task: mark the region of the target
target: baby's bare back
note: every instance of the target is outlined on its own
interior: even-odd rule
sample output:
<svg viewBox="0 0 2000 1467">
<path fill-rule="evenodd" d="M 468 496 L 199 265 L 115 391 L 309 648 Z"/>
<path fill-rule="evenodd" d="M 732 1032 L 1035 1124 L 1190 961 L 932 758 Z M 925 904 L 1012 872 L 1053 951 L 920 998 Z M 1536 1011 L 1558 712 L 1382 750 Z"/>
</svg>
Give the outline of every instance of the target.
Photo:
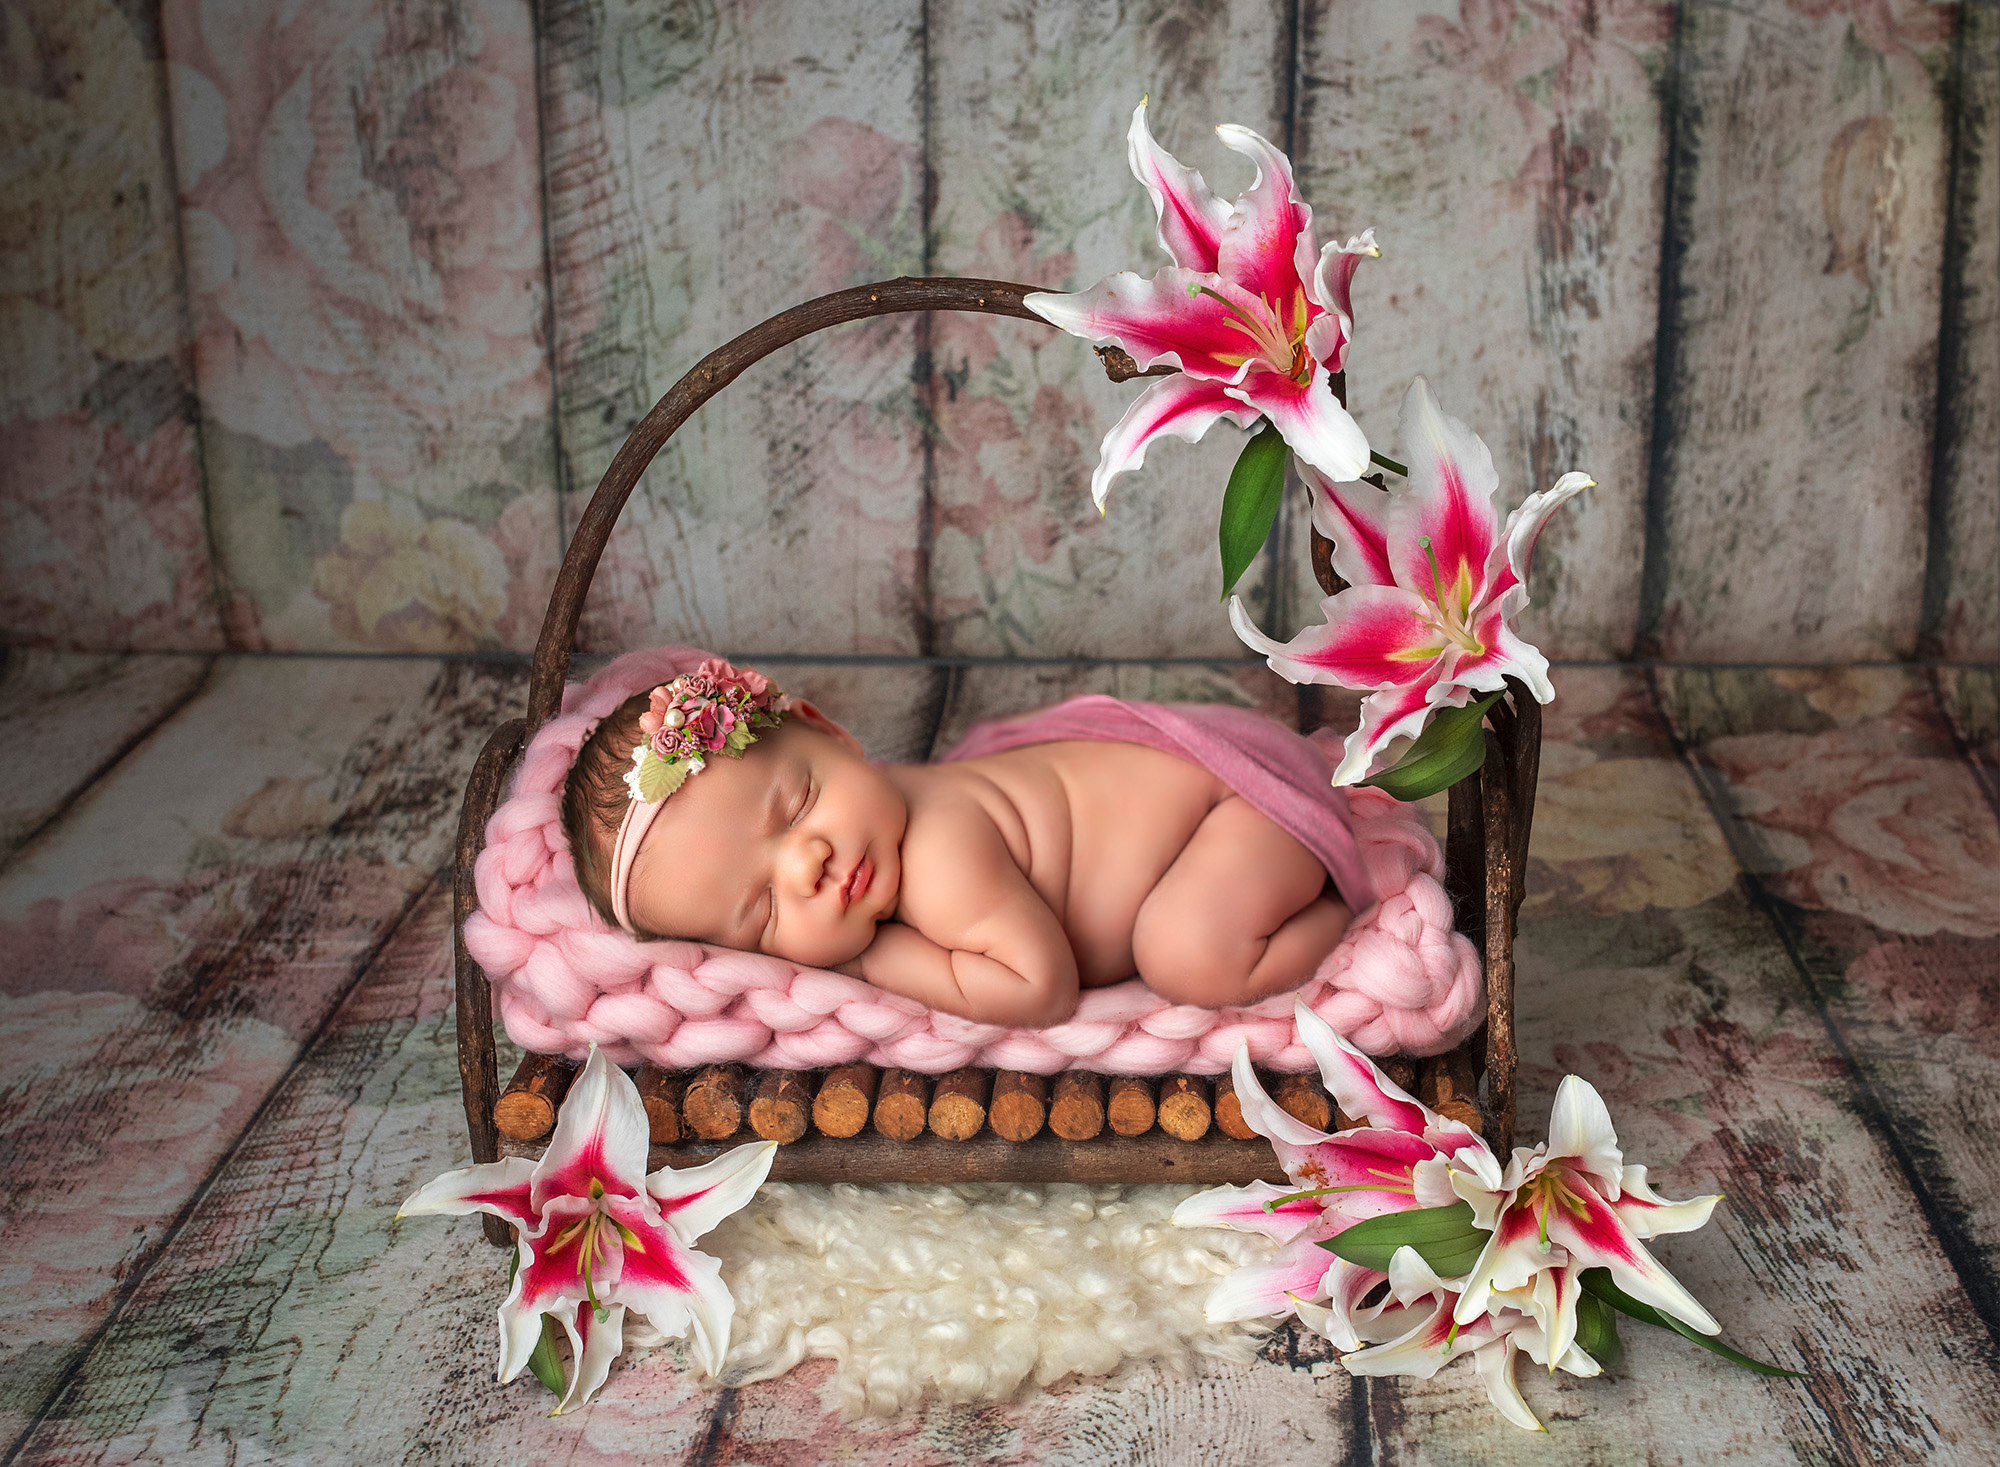
<svg viewBox="0 0 2000 1467">
<path fill-rule="evenodd" d="M 966 881 L 992 881 L 997 896 L 1006 879 L 970 872 L 959 858 L 969 820 L 992 825 L 1014 866 L 1059 923 L 1075 956 L 1080 987 L 1108 985 L 1137 974 L 1174 1001 L 1217 1006 L 1249 1000 L 1303 982 L 1346 926 L 1346 910 L 1325 894 L 1326 871 L 1311 852 L 1205 769 L 1160 750 L 1127 743 L 1074 740 L 1044 743 L 976 759 L 894 771 L 908 798 L 909 820 L 903 845 L 902 920 L 923 929 L 928 911 L 964 902 Z"/>
</svg>

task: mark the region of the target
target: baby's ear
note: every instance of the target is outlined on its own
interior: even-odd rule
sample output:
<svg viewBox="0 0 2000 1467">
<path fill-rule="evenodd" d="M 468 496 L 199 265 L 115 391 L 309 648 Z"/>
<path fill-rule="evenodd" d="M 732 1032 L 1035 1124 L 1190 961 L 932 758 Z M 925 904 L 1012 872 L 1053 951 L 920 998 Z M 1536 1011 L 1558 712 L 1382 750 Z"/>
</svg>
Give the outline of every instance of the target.
<svg viewBox="0 0 2000 1467">
<path fill-rule="evenodd" d="M 791 716 L 798 717 L 842 745 L 858 757 L 866 758 L 865 752 L 859 742 L 849 731 L 826 715 L 811 702 L 802 698 L 792 697 L 790 701 Z"/>
</svg>

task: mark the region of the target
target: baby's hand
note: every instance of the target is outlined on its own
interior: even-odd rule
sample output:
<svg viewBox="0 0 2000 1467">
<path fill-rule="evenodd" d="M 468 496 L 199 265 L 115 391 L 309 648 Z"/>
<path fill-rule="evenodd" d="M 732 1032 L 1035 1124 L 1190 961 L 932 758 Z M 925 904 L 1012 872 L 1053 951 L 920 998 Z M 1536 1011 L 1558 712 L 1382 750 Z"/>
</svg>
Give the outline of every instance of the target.
<svg viewBox="0 0 2000 1467">
<path fill-rule="evenodd" d="M 913 810 L 903 847 L 904 884 L 896 921 L 883 923 L 859 961 L 864 981 L 975 1022 L 1041 1028 L 1068 1019 L 1075 1011 L 1079 990 L 1077 962 L 1060 922 L 1015 863 L 993 821 L 970 799 L 941 801 Z"/>
</svg>

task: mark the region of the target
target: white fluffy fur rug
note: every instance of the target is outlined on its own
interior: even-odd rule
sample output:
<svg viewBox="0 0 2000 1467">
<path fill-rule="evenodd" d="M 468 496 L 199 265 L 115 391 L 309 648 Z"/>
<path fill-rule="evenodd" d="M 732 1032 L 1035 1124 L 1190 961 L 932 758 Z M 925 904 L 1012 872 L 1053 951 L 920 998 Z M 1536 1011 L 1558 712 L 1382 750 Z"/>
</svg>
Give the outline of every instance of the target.
<svg viewBox="0 0 2000 1467">
<path fill-rule="evenodd" d="M 738 1306 L 723 1380 L 734 1386 L 779 1375 L 809 1356 L 829 1357 L 838 1365 L 831 1388 L 844 1415 L 891 1414 L 917 1404 L 929 1392 L 948 1402 L 1010 1398 L 1028 1383 L 1043 1387 L 1069 1374 L 1108 1375 L 1135 1361 L 1155 1361 L 1186 1370 L 1204 1359 L 1243 1364 L 1253 1356 L 1262 1329 L 1206 1321 L 1203 1304 L 1217 1279 L 1237 1266 L 1266 1259 L 1275 1245 L 1255 1235 L 1174 1227 L 1174 1206 L 1197 1189 L 1184 1186 L 999 1185 L 885 1186 L 766 1184 L 753 1204 L 717 1227 L 700 1245 L 719 1259 Z"/>
</svg>

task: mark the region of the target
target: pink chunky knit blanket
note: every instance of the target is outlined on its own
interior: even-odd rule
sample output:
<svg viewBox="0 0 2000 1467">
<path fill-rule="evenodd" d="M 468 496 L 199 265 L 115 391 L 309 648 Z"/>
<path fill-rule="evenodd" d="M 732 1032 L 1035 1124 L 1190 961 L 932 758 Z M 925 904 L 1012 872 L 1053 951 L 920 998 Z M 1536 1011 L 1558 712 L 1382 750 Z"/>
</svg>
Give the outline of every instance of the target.
<svg viewBox="0 0 2000 1467">
<path fill-rule="evenodd" d="M 580 891 L 558 811 L 563 780 L 589 730 L 627 697 L 693 668 L 709 653 L 675 645 L 628 654 L 564 695 L 562 713 L 539 730 L 522 757 L 509 797 L 492 816 L 474 873 L 481 907 L 466 921 L 466 946 L 489 975 L 508 1035 L 528 1050 L 582 1057 L 594 1041 L 620 1064 L 646 1060 L 674 1069 L 735 1060 L 769 1068 L 806 1069 L 860 1061 L 937 1073 L 972 1064 L 1043 1073 L 1078 1068 L 1110 1073 L 1221 1072 L 1244 1040 L 1256 1062 L 1284 1071 L 1313 1067 L 1292 1020 L 1295 994 L 1280 995 L 1244 1008 L 1214 1010 L 1167 1003 L 1136 979 L 1083 993 L 1074 1017 L 1047 1030 L 1013 1029 L 945 1015 L 850 978 L 771 957 L 679 941 L 640 942 L 604 923 Z M 1453 928 L 1438 846 L 1418 812 L 1374 790 L 1332 790 L 1331 764 L 1315 744 L 1247 710 L 1137 704 L 1093 696 L 1019 719 L 979 725 L 945 759 L 965 758 L 1053 738 L 1106 737 L 1149 744 L 1202 763 L 1320 855 L 1356 916 L 1340 944 L 1296 995 L 1361 1048 L 1378 1054 L 1442 1052 L 1473 1031 L 1484 1010 L 1477 954 Z"/>
</svg>

